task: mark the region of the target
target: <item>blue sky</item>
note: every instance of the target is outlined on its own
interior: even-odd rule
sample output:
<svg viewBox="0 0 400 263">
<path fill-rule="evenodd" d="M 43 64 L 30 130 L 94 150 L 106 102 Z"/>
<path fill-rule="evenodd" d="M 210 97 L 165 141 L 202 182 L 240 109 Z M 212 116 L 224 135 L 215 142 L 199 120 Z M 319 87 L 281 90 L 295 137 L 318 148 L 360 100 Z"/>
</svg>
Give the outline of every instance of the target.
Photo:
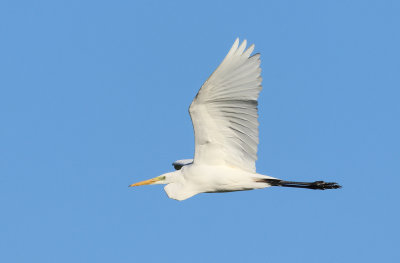
<svg viewBox="0 0 400 263">
<path fill-rule="evenodd" d="M 399 262 L 398 246 L 399 242 L 400 128 L 399 122 L 400 70 L 400 3 L 395 1 L 183 1 L 10 1 L 0 1 L 0 262 Z M 173 160 L 192 157 L 194 149 L 192 128 L 187 109 L 201 85 L 226 54 L 236 37 L 245 38 L 262 54 L 263 88 L 259 99 L 260 137 L 258 172 L 283 179 L 307 181 L 322 180 L 340 182 L 344 189 L 333 191 L 318 191 L 279 188 L 222 194 L 202 194 L 182 202 L 168 199 L 161 185 L 129 189 L 128 184 L 171 171 Z"/>
</svg>

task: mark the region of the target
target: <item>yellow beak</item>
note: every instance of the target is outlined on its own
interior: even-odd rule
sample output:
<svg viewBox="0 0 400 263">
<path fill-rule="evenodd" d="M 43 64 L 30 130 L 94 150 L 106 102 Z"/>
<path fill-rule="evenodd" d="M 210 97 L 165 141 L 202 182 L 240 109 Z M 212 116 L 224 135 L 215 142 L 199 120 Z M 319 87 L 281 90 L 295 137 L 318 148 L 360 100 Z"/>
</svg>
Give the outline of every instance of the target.
<svg viewBox="0 0 400 263">
<path fill-rule="evenodd" d="M 140 186 L 144 185 L 148 185 L 153 184 L 159 181 L 165 179 L 161 176 L 160 176 L 158 177 L 157 177 L 147 180 L 136 183 L 129 185 L 129 187 Z"/>
</svg>

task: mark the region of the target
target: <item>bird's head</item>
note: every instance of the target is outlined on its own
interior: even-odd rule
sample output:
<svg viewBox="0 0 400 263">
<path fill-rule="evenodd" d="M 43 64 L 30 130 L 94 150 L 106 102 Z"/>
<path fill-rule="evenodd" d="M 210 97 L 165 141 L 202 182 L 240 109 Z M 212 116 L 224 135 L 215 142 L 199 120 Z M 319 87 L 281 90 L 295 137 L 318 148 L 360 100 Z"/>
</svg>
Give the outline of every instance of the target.
<svg viewBox="0 0 400 263">
<path fill-rule="evenodd" d="M 186 199 L 198 193 L 198 191 L 196 191 L 186 185 L 182 175 L 181 170 L 173 172 L 164 174 L 160 176 L 147 180 L 136 183 L 130 185 L 130 187 L 137 186 L 157 184 L 166 184 L 165 188 L 164 186 L 165 191 L 170 198 L 181 201 Z"/>
<path fill-rule="evenodd" d="M 154 178 L 143 181 L 129 185 L 129 187 L 140 186 L 144 185 L 161 184 L 167 184 L 172 183 L 176 181 L 177 176 L 176 172 L 172 172 L 170 173 L 166 173 L 161 175 Z"/>
</svg>

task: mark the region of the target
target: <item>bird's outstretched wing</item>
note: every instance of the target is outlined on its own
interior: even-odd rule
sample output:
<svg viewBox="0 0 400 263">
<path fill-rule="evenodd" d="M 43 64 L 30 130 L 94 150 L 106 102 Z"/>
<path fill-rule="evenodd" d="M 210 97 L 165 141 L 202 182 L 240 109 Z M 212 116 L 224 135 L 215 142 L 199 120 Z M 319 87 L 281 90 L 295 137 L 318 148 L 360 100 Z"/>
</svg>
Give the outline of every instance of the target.
<svg viewBox="0 0 400 263">
<path fill-rule="evenodd" d="M 195 149 L 194 164 L 201 164 L 230 165 L 251 172 L 255 172 L 255 162 L 257 158 L 258 136 L 258 122 L 257 101 L 259 93 L 262 89 L 261 82 L 260 54 L 250 56 L 254 48 L 253 44 L 246 50 L 246 39 L 239 45 L 239 39 L 237 39 L 223 61 L 202 86 L 189 108 L 195 135 Z"/>
</svg>

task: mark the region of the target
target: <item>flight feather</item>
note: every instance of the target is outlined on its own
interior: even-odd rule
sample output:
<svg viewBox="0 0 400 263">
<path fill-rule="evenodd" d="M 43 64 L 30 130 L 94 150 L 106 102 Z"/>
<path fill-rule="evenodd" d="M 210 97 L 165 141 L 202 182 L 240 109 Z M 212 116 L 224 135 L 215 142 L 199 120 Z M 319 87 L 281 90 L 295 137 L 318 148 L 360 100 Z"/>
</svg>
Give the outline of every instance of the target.
<svg viewBox="0 0 400 263">
<path fill-rule="evenodd" d="M 240 44 L 237 38 L 232 47 L 222 62 L 202 86 L 189 108 L 195 135 L 195 150 L 194 163 L 220 165 L 230 165 L 251 172 L 255 172 L 255 163 L 257 159 L 258 135 L 258 97 L 262 88 L 261 81 L 260 54 L 250 56 L 254 49 L 254 44 L 246 50 L 246 39 Z"/>
</svg>

